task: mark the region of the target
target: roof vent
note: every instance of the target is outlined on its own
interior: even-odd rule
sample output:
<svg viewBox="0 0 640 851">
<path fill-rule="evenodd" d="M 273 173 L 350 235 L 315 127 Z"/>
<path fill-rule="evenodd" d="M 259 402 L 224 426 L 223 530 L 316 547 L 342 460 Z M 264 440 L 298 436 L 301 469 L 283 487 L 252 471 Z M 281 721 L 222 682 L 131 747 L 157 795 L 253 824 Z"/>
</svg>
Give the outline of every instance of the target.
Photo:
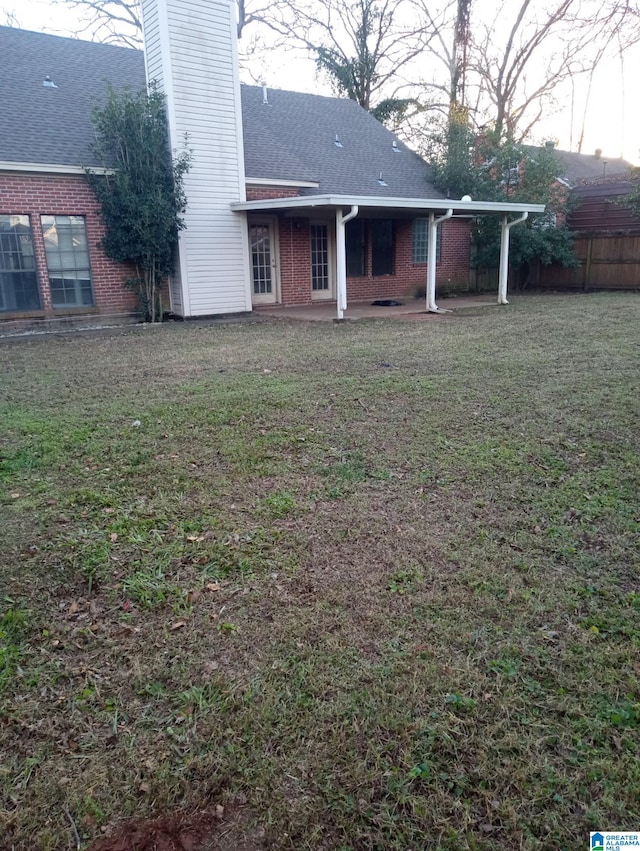
<svg viewBox="0 0 640 851">
<path fill-rule="evenodd" d="M 382 171 L 380 171 L 379 176 L 377 181 L 380 186 L 386 186 L 389 185 L 385 182 Z"/>
<path fill-rule="evenodd" d="M 269 105 L 268 92 L 267 85 L 263 83 L 262 88 L 263 99 L 261 103 Z"/>
<path fill-rule="evenodd" d="M 57 88 L 57 86 L 54 81 L 53 81 L 49 75 L 48 75 L 44 78 L 43 83 L 43 87 Z"/>
<path fill-rule="evenodd" d="M 600 159 L 602 155 L 602 149 L 600 148 L 596 148 L 594 154 L 594 155 L 596 159 Z"/>
<path fill-rule="evenodd" d="M 338 148 L 343 148 L 344 146 L 340 140 L 338 134 L 335 135 L 334 145 Z"/>
<path fill-rule="evenodd" d="M 400 153 L 400 149 L 396 140 L 392 141 L 392 148 L 393 152 L 398 153 Z"/>
<path fill-rule="evenodd" d="M 555 146 L 555 142 L 552 140 L 547 140 L 545 143 L 545 148 L 548 150 L 554 150 Z"/>
</svg>

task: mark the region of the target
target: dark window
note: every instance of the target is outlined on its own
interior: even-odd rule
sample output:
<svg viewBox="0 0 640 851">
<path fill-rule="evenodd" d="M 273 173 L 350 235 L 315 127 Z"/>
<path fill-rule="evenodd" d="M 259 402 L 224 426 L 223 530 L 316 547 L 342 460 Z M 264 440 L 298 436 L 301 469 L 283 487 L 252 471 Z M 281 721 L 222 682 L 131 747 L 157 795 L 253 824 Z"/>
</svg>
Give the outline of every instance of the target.
<svg viewBox="0 0 640 851">
<path fill-rule="evenodd" d="M 93 306 L 93 298 L 86 227 L 84 217 L 78 216 L 49 216 L 45 215 L 41 217 L 53 308 Z"/>
<path fill-rule="evenodd" d="M 365 233 L 364 220 L 356 218 L 348 222 L 345 227 L 346 251 L 346 268 L 347 276 L 352 277 L 357 277 L 365 275 Z"/>
<path fill-rule="evenodd" d="M 426 263 L 428 258 L 429 226 L 429 220 L 425 218 L 414 219 L 413 226 L 413 264 L 419 264 Z M 436 262 L 439 263 L 441 256 L 441 226 L 437 226 L 436 254 Z"/>
<path fill-rule="evenodd" d="M 391 275 L 394 271 L 394 229 L 392 220 L 381 220 L 373 219 L 370 223 L 372 263 L 372 276 Z"/>
<path fill-rule="evenodd" d="M 40 303 L 34 250 L 29 217 L 25 215 L 0 215 L 0 311 L 20 311 L 40 309 Z"/>
</svg>

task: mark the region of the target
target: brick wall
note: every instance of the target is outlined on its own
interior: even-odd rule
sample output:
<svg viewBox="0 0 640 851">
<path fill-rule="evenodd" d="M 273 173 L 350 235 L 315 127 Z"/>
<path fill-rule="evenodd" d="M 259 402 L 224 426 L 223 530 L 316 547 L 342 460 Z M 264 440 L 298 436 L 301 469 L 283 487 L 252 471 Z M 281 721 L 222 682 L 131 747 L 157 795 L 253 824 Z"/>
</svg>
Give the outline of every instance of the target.
<svg viewBox="0 0 640 851">
<path fill-rule="evenodd" d="M 366 239 L 365 262 L 366 275 L 360 277 L 349 277 L 347 283 L 347 296 L 351 301 L 390 297 L 404 297 L 426 287 L 426 263 L 414 264 L 412 253 L 412 220 L 395 220 L 395 274 L 374 277 L 371 273 L 371 253 L 370 240 Z M 280 278 L 280 298 L 283 305 L 307 304 L 312 300 L 311 279 L 310 219 L 301 217 L 286 217 L 281 215 L 278 219 Z M 470 245 L 470 224 L 463 220 L 454 220 L 444 223 L 441 241 L 441 257 L 436 269 L 437 288 L 441 290 L 467 289 L 469 285 Z"/>
<path fill-rule="evenodd" d="M 409 220 L 395 220 L 395 245 L 394 274 L 376 277 L 371 275 L 371 248 L 368 239 L 365 255 L 365 267 L 367 274 L 362 277 L 347 279 L 347 294 L 349 299 L 356 300 L 390 297 L 404 297 L 426 288 L 426 263 L 413 264 L 413 222 Z M 467 289 L 469 285 L 470 243 L 470 227 L 467 221 L 454 220 L 443 223 L 442 227 L 440 259 L 436 267 L 436 288 L 442 290 Z"/>
<path fill-rule="evenodd" d="M 247 201 L 264 200 L 295 197 L 300 195 L 299 189 L 294 187 L 282 187 L 254 186 L 247 184 L 246 191 Z"/>
<path fill-rule="evenodd" d="M 29 215 L 33 239 L 42 308 L 38 315 L 50 318 L 72 313 L 129 314 L 137 309 L 135 295 L 124 288 L 124 282 L 134 274 L 131 268 L 108 259 L 100 247 L 100 241 L 104 234 L 104 228 L 99 213 L 99 204 L 82 175 L 39 175 L 16 173 L 0 173 L 0 214 Z M 45 249 L 40 220 L 40 215 L 71 215 L 84 216 L 86 224 L 95 308 L 74 308 L 54 309 L 51 304 Z M 0 318 L 20 318 L 23 314 L 3 314 Z"/>
<path fill-rule="evenodd" d="M 278 222 L 281 301 L 284 305 L 307 304 L 311 299 L 311 264 L 309 219 L 280 217 Z"/>
<path fill-rule="evenodd" d="M 73 313 L 128 314 L 136 310 L 135 296 L 124 287 L 124 281 L 133 275 L 133 270 L 106 257 L 100 247 L 104 229 L 99 213 L 99 205 L 83 176 L 4 173 L 0 175 L 0 213 L 30 215 L 41 298 L 42 310 L 28 315 L 51 318 Z M 95 308 L 52 309 L 44 245 L 39 218 L 41 214 L 84 216 L 87 228 Z M 405 296 L 425 286 L 426 264 L 412 264 L 412 220 L 404 219 L 395 221 L 395 274 L 373 277 L 371 273 L 371 246 L 367 238 L 365 276 L 347 279 L 347 293 L 350 300 Z M 278 222 L 281 302 L 288 305 L 309 303 L 312 299 L 311 283 L 310 222 L 308 218 L 279 215 Z M 469 281 L 470 226 L 465 220 L 453 220 L 443 224 L 441 257 L 437 267 L 437 286 L 440 290 L 467 288 Z M 247 200 L 295 197 L 299 195 L 298 188 L 247 186 Z M 18 318 L 24 314 L 0 314 L 0 319 Z M 327 220 L 333 233 L 333 218 Z"/>
</svg>

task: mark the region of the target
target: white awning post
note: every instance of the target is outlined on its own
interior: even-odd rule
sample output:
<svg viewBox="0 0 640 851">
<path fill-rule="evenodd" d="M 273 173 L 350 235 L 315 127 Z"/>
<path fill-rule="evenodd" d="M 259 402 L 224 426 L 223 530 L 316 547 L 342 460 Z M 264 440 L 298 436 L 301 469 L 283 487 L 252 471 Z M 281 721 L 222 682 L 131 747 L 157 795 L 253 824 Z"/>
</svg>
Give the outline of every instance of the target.
<svg viewBox="0 0 640 851">
<path fill-rule="evenodd" d="M 336 209 L 336 288 L 337 316 L 338 320 L 342 320 L 347 306 L 346 265 L 346 249 L 345 224 L 358 214 L 358 205 L 353 205 L 347 215 L 343 215 L 342 208 Z"/>
<path fill-rule="evenodd" d="M 513 226 L 522 222 L 528 218 L 528 212 L 524 212 L 520 217 L 508 223 L 507 214 L 502 217 L 501 247 L 500 252 L 499 283 L 498 300 L 498 304 L 508 304 L 507 295 L 509 260 L 510 231 Z"/>
<path fill-rule="evenodd" d="M 437 237 L 437 228 L 439 224 L 450 218 L 453 214 L 453 209 L 448 209 L 444 215 L 436 219 L 434 211 L 429 213 L 428 247 L 427 262 L 426 306 L 427 312 L 444 312 L 437 305 L 435 300 L 436 284 Z"/>
</svg>

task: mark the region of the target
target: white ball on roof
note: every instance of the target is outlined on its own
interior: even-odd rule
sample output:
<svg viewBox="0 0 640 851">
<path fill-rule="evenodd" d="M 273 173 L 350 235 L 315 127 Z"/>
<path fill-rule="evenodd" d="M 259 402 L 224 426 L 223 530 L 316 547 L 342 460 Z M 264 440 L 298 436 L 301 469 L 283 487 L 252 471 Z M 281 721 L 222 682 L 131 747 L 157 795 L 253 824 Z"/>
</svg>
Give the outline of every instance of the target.
<svg viewBox="0 0 640 851">
<path fill-rule="evenodd" d="M 461 199 L 462 202 L 471 202 L 472 200 L 471 196 L 467 194 L 465 194 Z"/>
</svg>

